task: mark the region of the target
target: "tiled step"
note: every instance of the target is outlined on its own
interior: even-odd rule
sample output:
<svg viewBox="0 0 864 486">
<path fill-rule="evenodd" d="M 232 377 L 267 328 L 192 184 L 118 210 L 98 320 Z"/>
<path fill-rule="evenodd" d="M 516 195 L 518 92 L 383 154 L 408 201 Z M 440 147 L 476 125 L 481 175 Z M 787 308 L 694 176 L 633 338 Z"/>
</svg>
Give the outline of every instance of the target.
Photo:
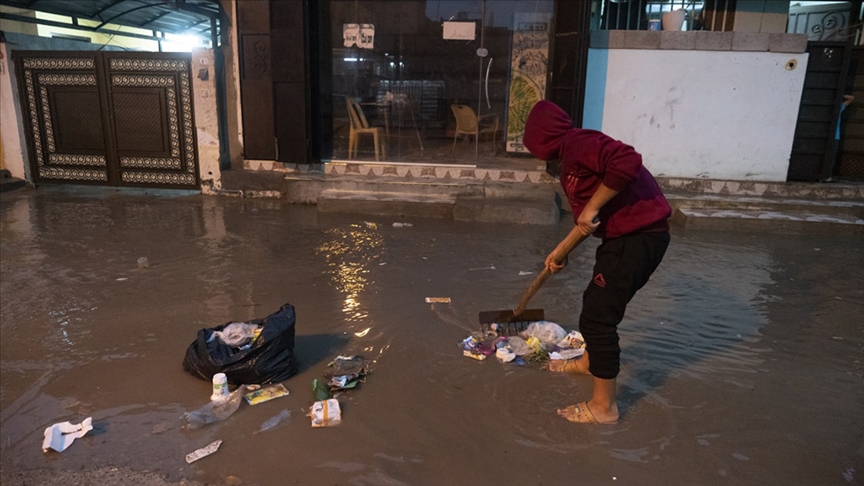
<svg viewBox="0 0 864 486">
<path fill-rule="evenodd" d="M 461 196 L 445 193 L 435 194 L 423 193 L 367 191 L 332 189 L 326 189 L 320 193 L 317 199 L 317 207 L 320 212 L 333 212 L 412 217 L 436 217 L 451 218 L 458 221 L 529 224 L 555 224 L 559 221 L 560 211 L 553 192 L 510 193 L 498 192 L 499 193 Z"/>
<path fill-rule="evenodd" d="M 716 230 L 739 232 L 766 232 L 784 234 L 823 233 L 851 233 L 864 234 L 864 219 L 849 214 L 831 214 L 797 211 L 769 211 L 757 209 L 695 208 L 679 208 L 673 214 L 672 222 L 687 229 Z"/>
<path fill-rule="evenodd" d="M 793 212 L 823 214 L 843 214 L 864 218 L 864 200 L 817 199 L 765 197 L 702 194 L 698 195 L 666 192 L 666 197 L 673 209 L 707 209 L 720 210 L 725 209 L 762 211 L 771 212 Z"/>
<path fill-rule="evenodd" d="M 456 200 L 455 196 L 444 194 L 427 194 L 403 192 L 379 192 L 333 189 L 326 189 L 319 194 L 317 200 L 318 212 L 330 212 L 415 217 L 437 217 L 452 218 Z"/>
<path fill-rule="evenodd" d="M 470 221 L 490 223 L 512 223 L 538 225 L 553 225 L 559 223 L 561 211 L 552 192 L 544 197 L 459 197 L 454 208 L 454 219 L 458 221 Z"/>
</svg>

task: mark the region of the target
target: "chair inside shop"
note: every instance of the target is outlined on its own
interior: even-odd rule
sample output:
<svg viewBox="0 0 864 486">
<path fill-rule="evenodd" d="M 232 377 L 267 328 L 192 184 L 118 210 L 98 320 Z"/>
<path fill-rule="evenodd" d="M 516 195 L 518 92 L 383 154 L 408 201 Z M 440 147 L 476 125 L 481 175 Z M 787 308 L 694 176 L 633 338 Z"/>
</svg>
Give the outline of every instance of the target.
<svg viewBox="0 0 864 486">
<path fill-rule="evenodd" d="M 461 104 L 452 104 L 451 108 L 456 120 L 456 126 L 452 153 L 455 157 L 456 142 L 461 134 L 467 139 L 473 135 L 475 139 L 475 154 L 479 154 L 479 139 L 482 134 L 492 134 L 493 150 L 493 156 L 496 152 L 495 140 L 499 125 L 498 115 L 493 114 L 489 114 L 478 117 L 474 111 L 470 106 Z"/>
<path fill-rule="evenodd" d="M 357 148 L 361 134 L 372 134 L 375 153 L 375 160 L 379 162 L 382 156 L 386 158 L 386 145 L 384 142 L 383 129 L 380 127 L 371 127 L 359 103 L 351 98 L 346 96 L 346 103 L 350 120 L 349 144 L 348 159 L 356 157 Z"/>
</svg>

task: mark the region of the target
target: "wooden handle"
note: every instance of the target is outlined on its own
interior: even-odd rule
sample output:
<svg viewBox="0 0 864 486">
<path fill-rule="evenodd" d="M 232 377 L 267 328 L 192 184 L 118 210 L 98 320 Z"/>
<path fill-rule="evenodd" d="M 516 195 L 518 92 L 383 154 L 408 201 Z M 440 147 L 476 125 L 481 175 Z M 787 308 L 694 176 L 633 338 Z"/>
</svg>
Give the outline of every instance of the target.
<svg viewBox="0 0 864 486">
<path fill-rule="evenodd" d="M 513 313 L 514 318 L 519 316 L 526 308 L 529 302 L 551 274 L 550 270 L 545 265 L 543 270 L 535 279 L 523 295 Z M 562 242 L 561 248 L 564 252 L 562 259 L 568 255 L 573 249 L 585 240 L 589 236 L 576 233 L 575 237 L 572 233 Z M 560 264 L 561 260 L 555 262 Z"/>
</svg>

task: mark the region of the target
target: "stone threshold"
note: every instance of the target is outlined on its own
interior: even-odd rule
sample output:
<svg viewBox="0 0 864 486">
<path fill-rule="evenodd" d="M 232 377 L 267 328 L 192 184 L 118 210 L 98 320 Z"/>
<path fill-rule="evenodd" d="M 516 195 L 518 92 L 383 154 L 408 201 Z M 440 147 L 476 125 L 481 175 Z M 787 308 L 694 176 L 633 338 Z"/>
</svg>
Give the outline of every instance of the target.
<svg viewBox="0 0 864 486">
<path fill-rule="evenodd" d="M 812 198 L 828 200 L 841 200 L 864 201 L 864 183 L 825 183 L 753 181 L 739 181 L 704 179 L 695 179 L 664 177 L 657 177 L 658 183 L 664 191 L 692 194 L 698 194 L 728 196 L 752 196 L 770 198 Z"/>
<path fill-rule="evenodd" d="M 545 170 L 533 169 L 480 168 L 472 165 L 405 163 L 357 162 L 334 161 L 323 164 L 291 164 L 274 161 L 245 160 L 244 169 L 252 171 L 269 171 L 285 173 L 287 178 L 294 178 L 307 176 L 389 178 L 406 181 L 465 182 L 499 182 L 541 184 L 557 183 L 556 179 L 549 175 Z"/>
</svg>

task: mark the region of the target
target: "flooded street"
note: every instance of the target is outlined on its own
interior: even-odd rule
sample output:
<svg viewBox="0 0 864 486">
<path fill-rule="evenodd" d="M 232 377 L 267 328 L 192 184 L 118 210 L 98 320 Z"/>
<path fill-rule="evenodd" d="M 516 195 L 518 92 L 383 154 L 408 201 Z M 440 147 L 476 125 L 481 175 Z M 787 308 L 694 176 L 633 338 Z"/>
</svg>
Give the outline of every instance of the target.
<svg viewBox="0 0 864 486">
<path fill-rule="evenodd" d="M 3 485 L 62 484 L 64 477 L 84 481 L 76 484 L 172 484 L 188 480 L 208 484 L 283 485 L 550 485 L 559 484 L 670 485 L 864 484 L 864 239 L 859 235 L 800 236 L 679 231 L 674 227 L 667 256 L 647 286 L 636 295 L 620 328 L 622 353 L 619 397 L 623 419 L 614 426 L 572 425 L 556 415 L 556 409 L 590 397 L 591 378 L 553 374 L 535 367 L 466 359 L 457 344 L 478 327 L 477 311 L 512 308 L 541 268 L 544 257 L 573 226 L 568 214 L 558 226 L 475 224 L 433 219 L 410 219 L 414 226 L 398 228 L 391 217 L 318 214 L 315 207 L 293 206 L 270 200 L 247 200 L 184 194 L 50 188 L 4 193 L 0 199 L 0 472 Z M 212 387 L 182 370 L 184 352 L 201 328 L 268 316 L 287 302 L 295 305 L 299 373 L 284 383 L 291 395 L 256 406 L 243 405 L 230 419 L 190 432 L 180 428 L 181 415 L 207 404 Z M 354 354 L 373 361 L 366 383 L 341 396 L 342 425 L 312 429 L 306 413 L 313 401 L 311 381 L 324 375 L 333 357 Z M 548 280 L 531 303 L 566 329 L 575 329 L 597 242 L 589 240 L 571 255 L 569 268 Z M 94 430 L 62 453 L 41 451 L 44 428 L 61 421 L 78 422 L 92 415 Z M 220 438 L 224 442 L 216 454 L 187 466 L 183 456 Z M 272 429 L 255 434 L 264 422 L 287 409 L 291 417 Z M 451 304 L 425 304 L 424 297 L 451 297 Z M 147 257 L 150 267 L 138 269 L 138 257 Z"/>
</svg>

